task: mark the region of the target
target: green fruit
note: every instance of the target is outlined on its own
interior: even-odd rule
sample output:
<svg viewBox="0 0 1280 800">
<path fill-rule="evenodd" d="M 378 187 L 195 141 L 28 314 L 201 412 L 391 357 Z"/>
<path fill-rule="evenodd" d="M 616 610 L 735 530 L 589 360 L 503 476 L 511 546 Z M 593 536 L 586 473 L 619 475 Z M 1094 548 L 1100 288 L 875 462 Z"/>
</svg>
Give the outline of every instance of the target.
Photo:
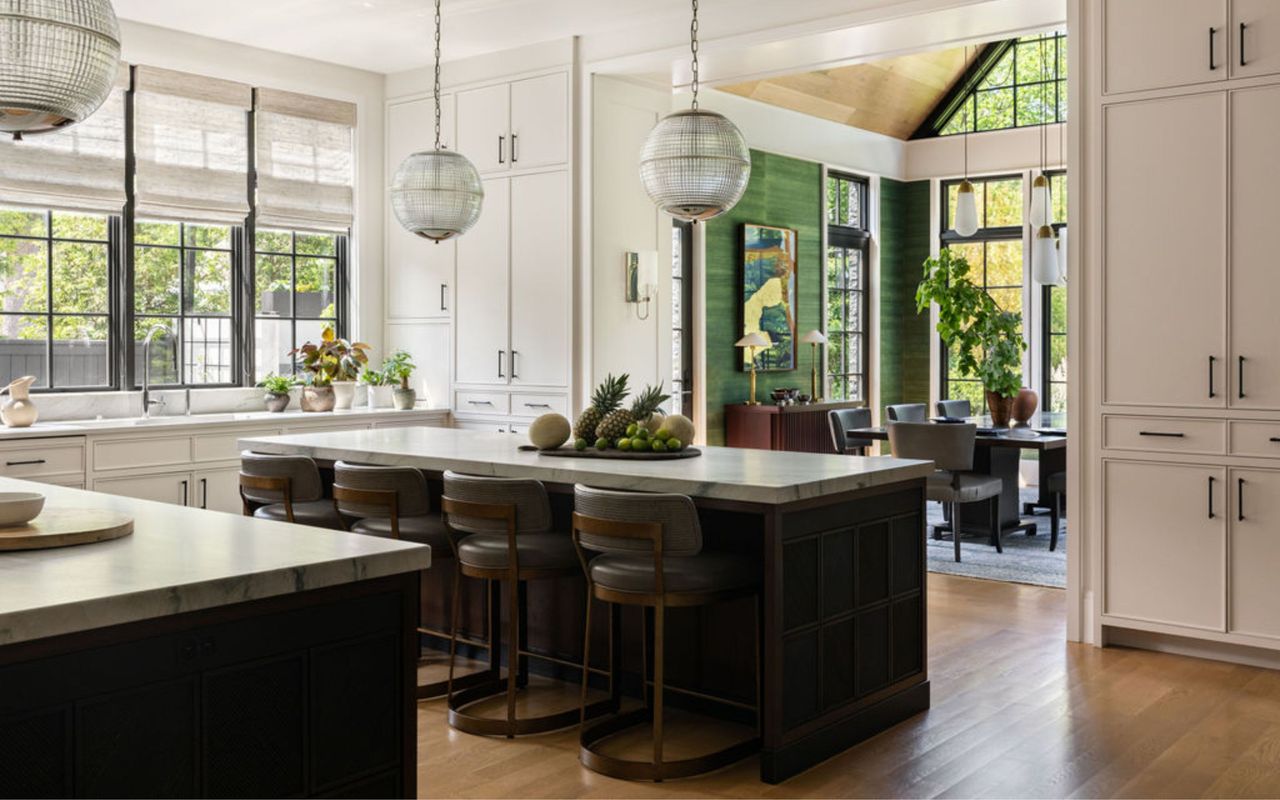
<svg viewBox="0 0 1280 800">
<path fill-rule="evenodd" d="M 626 427 L 626 435 L 629 437 L 634 437 L 639 429 L 639 426 L 634 423 L 631 424 Z"/>
<path fill-rule="evenodd" d="M 589 445 L 588 441 L 584 438 L 579 437 L 575 441 L 575 449 L 579 451 L 583 451 L 587 449 Z"/>
<path fill-rule="evenodd" d="M 640 427 L 635 434 L 633 438 L 638 438 L 645 441 L 649 440 L 651 434 L 646 430 Z"/>
<path fill-rule="evenodd" d="M 596 440 L 595 445 L 597 449 L 603 451 L 609 448 L 609 443 L 607 438 L 601 437 Z"/>
<path fill-rule="evenodd" d="M 671 438 L 671 433 L 664 428 L 659 430 L 654 434 L 654 438 L 665 442 Z"/>
<path fill-rule="evenodd" d="M 669 451 L 679 451 L 683 449 L 683 443 L 678 438 L 670 438 L 666 440 L 666 446 Z"/>
<path fill-rule="evenodd" d="M 621 451 L 627 451 L 631 449 L 632 443 L 629 438 L 623 438 L 618 440 L 617 445 L 617 449 Z"/>
<path fill-rule="evenodd" d="M 665 452 L 668 450 L 666 443 L 660 440 L 654 440 L 651 444 L 652 451 L 660 453 Z"/>
</svg>

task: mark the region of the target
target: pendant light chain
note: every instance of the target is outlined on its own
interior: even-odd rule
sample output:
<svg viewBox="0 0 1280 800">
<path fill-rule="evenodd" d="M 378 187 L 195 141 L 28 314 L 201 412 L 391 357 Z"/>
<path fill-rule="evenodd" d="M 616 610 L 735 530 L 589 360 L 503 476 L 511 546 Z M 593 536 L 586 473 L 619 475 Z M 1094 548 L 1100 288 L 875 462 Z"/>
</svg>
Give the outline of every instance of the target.
<svg viewBox="0 0 1280 800">
<path fill-rule="evenodd" d="M 698 52 L 699 48 L 698 37 L 698 0 L 692 0 L 692 19 L 690 29 L 691 51 L 692 59 L 691 63 L 692 73 L 692 109 L 697 110 L 699 106 L 698 98 L 699 88 L 699 63 Z"/>
<path fill-rule="evenodd" d="M 434 6 L 435 10 L 434 23 L 435 27 L 434 40 L 434 85 L 433 90 L 434 94 L 435 114 L 434 122 L 435 150 L 441 150 L 441 17 L 441 0 L 435 0 Z"/>
</svg>

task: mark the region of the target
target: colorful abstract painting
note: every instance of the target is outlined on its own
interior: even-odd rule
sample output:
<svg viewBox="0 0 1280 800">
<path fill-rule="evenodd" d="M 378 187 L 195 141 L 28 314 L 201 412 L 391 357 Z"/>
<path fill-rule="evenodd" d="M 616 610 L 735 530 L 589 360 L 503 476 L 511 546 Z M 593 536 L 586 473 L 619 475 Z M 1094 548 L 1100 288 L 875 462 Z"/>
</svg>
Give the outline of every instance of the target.
<svg viewBox="0 0 1280 800">
<path fill-rule="evenodd" d="M 796 369 L 796 354 L 795 347 L 797 300 L 797 231 L 790 229 L 746 223 L 743 227 L 743 335 L 759 331 L 765 332 L 773 343 L 771 348 L 758 350 L 755 357 L 757 369 L 769 371 L 787 371 Z M 742 364 L 744 369 L 750 367 L 751 357 L 749 348 L 742 348 Z"/>
</svg>

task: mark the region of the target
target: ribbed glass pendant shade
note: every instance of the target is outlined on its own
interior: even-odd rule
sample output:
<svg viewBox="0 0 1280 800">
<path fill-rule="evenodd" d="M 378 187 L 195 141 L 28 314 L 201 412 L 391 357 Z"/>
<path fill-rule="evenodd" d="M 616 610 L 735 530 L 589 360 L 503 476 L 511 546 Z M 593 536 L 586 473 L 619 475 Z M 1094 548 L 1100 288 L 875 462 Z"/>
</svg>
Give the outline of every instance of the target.
<svg viewBox="0 0 1280 800">
<path fill-rule="evenodd" d="M 464 156 L 452 151 L 436 150 L 414 153 L 401 164 L 394 177 L 391 193 L 393 210 L 401 225 L 414 234 L 438 242 L 460 236 L 474 226 L 481 213 L 484 192 L 480 177 L 474 165 Z"/>
<path fill-rule="evenodd" d="M 751 170 L 750 154 L 743 136 L 734 123 L 718 113 L 694 109 L 672 113 L 658 122 L 645 141 L 640 158 L 640 176 L 645 189 L 652 201 L 664 212 L 684 221 L 697 221 L 711 219 L 733 208 L 745 193 Z"/>
<path fill-rule="evenodd" d="M 16 135 L 44 133 L 83 121 L 102 105 L 115 84 L 120 58 L 120 32 L 110 0 L 0 0 L 0 130 Z"/>
</svg>

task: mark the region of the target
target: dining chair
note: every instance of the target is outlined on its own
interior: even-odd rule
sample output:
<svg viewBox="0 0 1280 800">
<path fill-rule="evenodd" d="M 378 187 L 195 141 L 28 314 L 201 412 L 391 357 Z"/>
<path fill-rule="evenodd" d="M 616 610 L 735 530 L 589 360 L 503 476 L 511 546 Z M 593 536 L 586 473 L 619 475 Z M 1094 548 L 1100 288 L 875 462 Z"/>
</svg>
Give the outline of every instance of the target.
<svg viewBox="0 0 1280 800">
<path fill-rule="evenodd" d="M 920 403 L 902 404 L 890 405 L 886 407 L 888 421 L 909 422 L 926 422 L 928 416 L 926 404 Z"/>
<path fill-rule="evenodd" d="M 942 425 L 925 422 L 895 422 L 888 425 L 888 436 L 892 455 L 897 458 L 928 460 L 935 462 L 935 471 L 927 477 L 926 495 L 928 500 L 942 503 L 949 511 L 955 561 L 961 562 L 961 506 L 988 500 L 990 534 L 998 551 L 1003 553 L 997 500 L 1003 487 L 999 477 L 972 472 L 976 442 L 977 427 L 973 424 Z M 941 539 L 941 528 L 935 528 L 935 539 Z"/>
<path fill-rule="evenodd" d="M 972 417 L 972 406 L 970 401 L 966 399 L 955 399 L 951 400 L 941 400 L 936 403 L 937 416 L 956 419 L 966 419 Z"/>
<path fill-rule="evenodd" d="M 1046 480 L 1046 488 L 1050 498 L 1050 523 L 1051 527 L 1050 546 L 1050 551 L 1055 551 L 1059 535 L 1059 531 L 1067 485 L 1065 472 L 1057 472 L 1050 475 Z"/>
<path fill-rule="evenodd" d="M 840 454 L 865 455 L 873 442 L 869 439 L 849 438 L 849 431 L 871 427 L 872 423 L 870 408 L 845 408 L 828 411 L 829 426 L 835 451 Z"/>
</svg>

